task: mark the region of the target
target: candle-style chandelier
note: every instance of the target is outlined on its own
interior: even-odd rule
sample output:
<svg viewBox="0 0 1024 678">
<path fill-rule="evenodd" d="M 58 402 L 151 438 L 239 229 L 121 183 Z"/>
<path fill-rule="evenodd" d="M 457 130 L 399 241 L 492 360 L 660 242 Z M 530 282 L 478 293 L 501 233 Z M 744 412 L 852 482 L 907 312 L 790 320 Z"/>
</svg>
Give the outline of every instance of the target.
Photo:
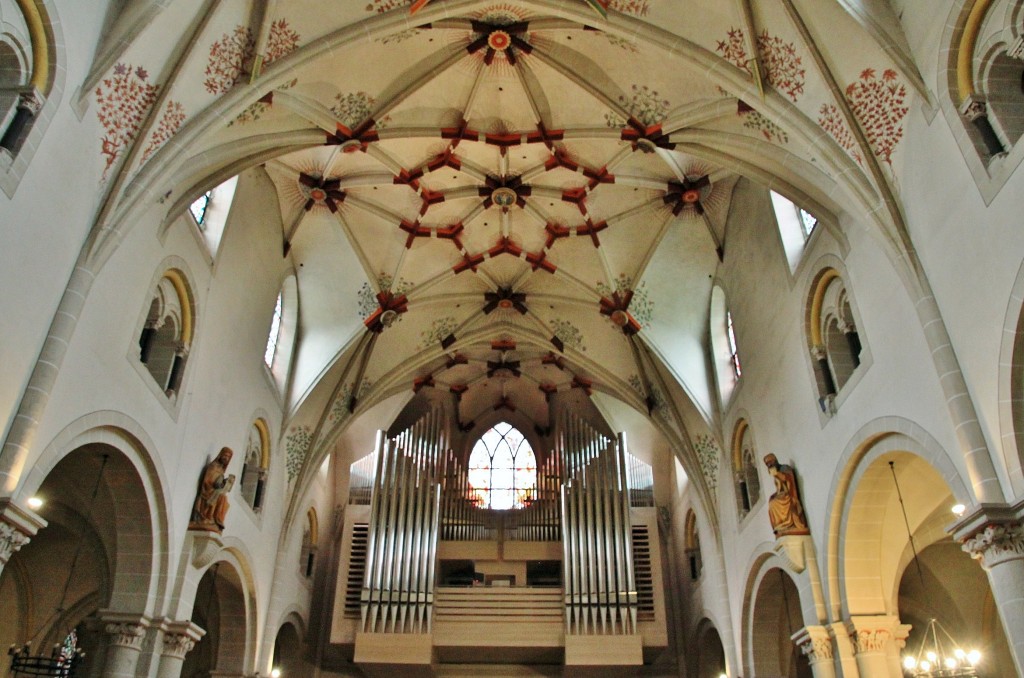
<svg viewBox="0 0 1024 678">
<path fill-rule="evenodd" d="M 978 666 L 983 658 L 977 649 L 966 651 L 959 647 L 947 631 L 934 618 L 929 620 L 917 652 L 905 655 L 903 661 L 904 675 L 909 676 L 926 678 L 945 678 L 976 677 Z"/>
</svg>

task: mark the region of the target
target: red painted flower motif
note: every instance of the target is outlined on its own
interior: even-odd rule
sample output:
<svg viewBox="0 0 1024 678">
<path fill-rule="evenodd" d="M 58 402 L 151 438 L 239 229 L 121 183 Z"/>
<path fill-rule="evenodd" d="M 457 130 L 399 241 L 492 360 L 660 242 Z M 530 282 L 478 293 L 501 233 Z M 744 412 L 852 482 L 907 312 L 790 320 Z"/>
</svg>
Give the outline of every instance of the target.
<svg viewBox="0 0 1024 678">
<path fill-rule="evenodd" d="M 166 106 L 155 131 L 150 137 L 149 143 L 143 153 L 141 162 L 145 163 L 148 158 L 176 133 L 186 118 L 186 111 L 180 102 L 169 100 Z"/>
<path fill-rule="evenodd" d="M 101 141 L 101 154 L 107 158 L 103 174 L 104 179 L 125 148 L 134 140 L 147 113 L 155 101 L 160 85 L 148 83 L 148 72 L 140 67 L 135 69 L 130 65 L 118 63 L 114 66 L 111 77 L 103 79 L 95 92 L 98 104 L 97 115 L 105 133 Z"/>
</svg>

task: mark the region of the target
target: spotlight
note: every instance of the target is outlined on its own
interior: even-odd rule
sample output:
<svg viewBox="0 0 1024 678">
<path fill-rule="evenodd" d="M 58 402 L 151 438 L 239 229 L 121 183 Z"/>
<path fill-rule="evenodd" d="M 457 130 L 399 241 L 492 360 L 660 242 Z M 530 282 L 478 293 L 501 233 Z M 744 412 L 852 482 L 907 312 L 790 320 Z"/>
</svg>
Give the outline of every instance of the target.
<svg viewBox="0 0 1024 678">
<path fill-rule="evenodd" d="M 34 510 L 37 510 L 43 506 L 44 502 L 40 497 L 35 496 L 28 498 L 27 503 L 28 507 Z"/>
<path fill-rule="evenodd" d="M 959 503 L 954 505 L 951 509 L 952 512 L 955 516 L 960 517 L 966 512 L 966 507 L 963 503 Z"/>
<path fill-rule="evenodd" d="M 282 674 L 281 668 L 275 667 L 271 670 L 270 674 L 271 678 L 279 678 Z"/>
</svg>

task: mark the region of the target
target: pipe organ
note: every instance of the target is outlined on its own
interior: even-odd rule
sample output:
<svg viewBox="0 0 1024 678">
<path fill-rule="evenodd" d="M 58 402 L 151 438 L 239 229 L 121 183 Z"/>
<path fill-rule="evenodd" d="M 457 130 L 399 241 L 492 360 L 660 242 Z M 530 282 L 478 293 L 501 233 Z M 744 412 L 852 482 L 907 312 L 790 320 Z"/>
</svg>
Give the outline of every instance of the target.
<svg viewBox="0 0 1024 678">
<path fill-rule="evenodd" d="M 535 485 L 516 488 L 522 509 L 498 510 L 484 508 L 480 488 L 472 485 L 467 453 L 454 448 L 446 410 L 437 404 L 406 429 L 390 437 L 380 432 L 375 451 L 351 465 L 349 503 L 332 640 L 353 642 L 356 662 L 374 666 L 397 654 L 421 657 L 398 663 L 429 663 L 452 646 L 475 647 L 474 643 L 502 646 L 503 659 L 513 647 L 538 643 L 563 653 L 565 663 L 594 663 L 577 658 L 604 650 L 607 663 L 641 663 L 641 635 L 646 646 L 661 647 L 667 643 L 661 590 L 652 583 L 660 578 L 660 557 L 657 546 L 652 468 L 626 451 L 625 437 L 605 434 L 567 407 L 557 410 L 548 450 L 537 454 Z M 402 651 L 403 643 L 421 643 Z"/>
<path fill-rule="evenodd" d="M 446 446 L 446 431 L 441 410 L 435 408 L 399 435 L 391 439 L 378 435 L 377 462 L 371 499 L 365 580 L 361 598 L 362 631 L 370 633 L 429 633 L 432 617 L 434 566 L 438 532 L 440 492 L 439 473 L 442 451 Z"/>
</svg>

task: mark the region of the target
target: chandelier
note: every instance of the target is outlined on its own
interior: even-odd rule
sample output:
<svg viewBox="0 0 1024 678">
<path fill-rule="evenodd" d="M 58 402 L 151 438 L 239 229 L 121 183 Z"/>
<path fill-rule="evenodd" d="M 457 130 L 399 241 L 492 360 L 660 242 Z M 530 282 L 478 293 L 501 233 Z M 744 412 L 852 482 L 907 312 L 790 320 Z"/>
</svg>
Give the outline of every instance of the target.
<svg viewBox="0 0 1024 678">
<path fill-rule="evenodd" d="M 939 623 L 934 618 L 929 620 L 916 655 L 905 655 L 903 661 L 904 675 L 913 677 L 930 678 L 977 677 L 976 669 L 981 660 L 981 653 L 977 650 L 963 651 Z"/>
</svg>

